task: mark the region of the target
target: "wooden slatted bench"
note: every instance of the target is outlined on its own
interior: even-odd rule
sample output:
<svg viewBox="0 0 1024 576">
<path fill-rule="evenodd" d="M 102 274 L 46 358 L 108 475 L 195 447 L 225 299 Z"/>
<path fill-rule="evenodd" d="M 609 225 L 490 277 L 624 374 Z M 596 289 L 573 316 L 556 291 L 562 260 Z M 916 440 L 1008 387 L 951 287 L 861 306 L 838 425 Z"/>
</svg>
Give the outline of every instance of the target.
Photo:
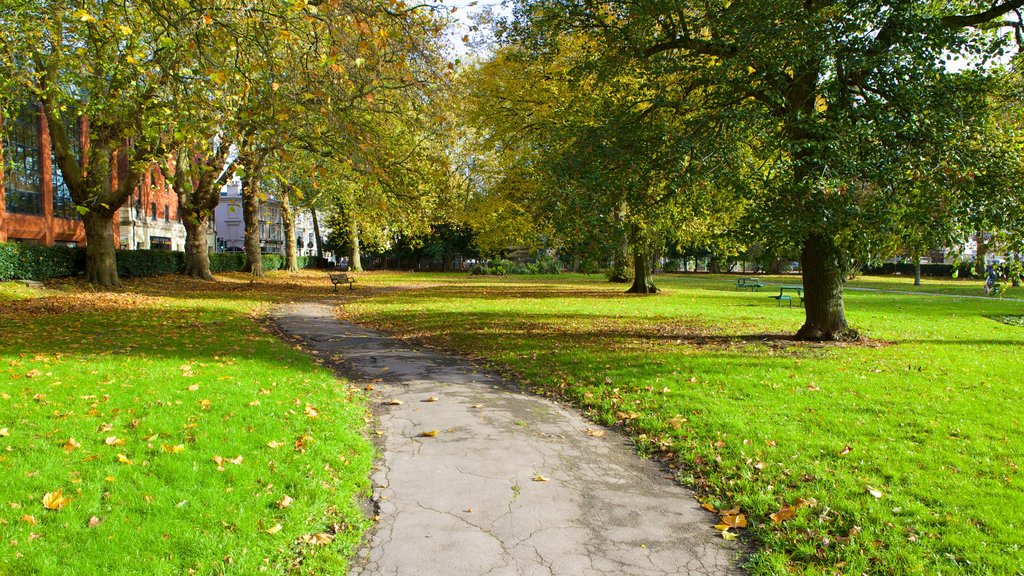
<svg viewBox="0 0 1024 576">
<path fill-rule="evenodd" d="M 334 291 L 337 292 L 339 283 L 340 284 L 348 283 L 350 290 L 354 290 L 354 283 L 356 282 L 356 278 L 345 273 L 333 273 L 329 275 L 331 281 L 334 286 Z"/>
</svg>

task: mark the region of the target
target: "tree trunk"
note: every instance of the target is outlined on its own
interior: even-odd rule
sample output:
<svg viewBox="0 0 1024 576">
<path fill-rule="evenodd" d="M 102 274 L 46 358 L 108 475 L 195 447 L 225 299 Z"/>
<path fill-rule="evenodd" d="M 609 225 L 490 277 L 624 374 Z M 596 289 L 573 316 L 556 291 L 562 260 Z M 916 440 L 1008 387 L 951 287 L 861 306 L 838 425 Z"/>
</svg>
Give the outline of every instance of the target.
<svg viewBox="0 0 1024 576">
<path fill-rule="evenodd" d="M 349 261 L 348 270 L 354 272 L 362 272 L 363 270 L 361 263 L 361 259 L 359 243 L 358 225 L 354 218 L 349 217 L 347 226 L 349 245 Z"/>
<path fill-rule="evenodd" d="M 112 213 L 105 210 L 91 209 L 83 215 L 83 222 L 87 243 L 86 247 L 85 280 L 102 288 L 122 288 L 117 272 L 116 255 L 113 230 Z"/>
<path fill-rule="evenodd" d="M 288 194 L 286 192 L 281 195 L 282 209 L 282 214 L 285 236 L 285 252 L 286 262 L 285 271 L 293 273 L 298 271 L 296 248 L 296 241 L 294 221 L 294 214 L 291 208 Z"/>
<path fill-rule="evenodd" d="M 914 286 L 921 286 L 921 259 L 919 254 L 915 253 L 913 257 L 915 261 L 915 277 Z"/>
<path fill-rule="evenodd" d="M 633 283 L 627 293 L 644 294 L 653 294 L 659 291 L 653 281 L 651 259 L 646 245 L 640 237 L 638 227 L 633 225 L 630 232 L 633 255 Z"/>
<path fill-rule="evenodd" d="M 258 220 L 259 206 L 258 190 L 252 178 L 243 178 L 242 188 L 243 217 L 245 232 L 244 246 L 246 257 L 246 262 L 242 270 L 244 272 L 250 272 L 253 276 L 260 277 L 264 276 L 261 253 L 259 224 Z"/>
<path fill-rule="evenodd" d="M 977 247 L 975 263 L 974 264 L 975 272 L 977 276 L 984 276 L 986 272 L 985 256 L 987 255 L 989 248 L 989 243 L 984 241 L 984 234 L 980 233 L 976 237 L 976 243 Z"/>
<path fill-rule="evenodd" d="M 314 231 L 316 253 L 318 260 L 318 265 L 322 265 L 323 254 L 322 243 L 319 224 L 317 213 L 315 207 L 310 206 L 309 210 L 310 210 Z"/>
<path fill-rule="evenodd" d="M 208 217 L 202 217 L 198 215 L 190 215 L 181 219 L 186 231 L 185 254 L 185 265 L 183 274 L 190 277 L 210 281 L 214 280 L 210 268 L 209 251 L 207 239 Z"/>
<path fill-rule="evenodd" d="M 836 245 L 833 239 L 817 234 L 811 234 L 806 240 L 801 253 L 801 265 L 803 278 L 806 321 L 796 335 L 798 339 L 820 341 L 853 340 L 859 338 L 859 334 L 848 326 L 845 316 L 843 297 L 843 286 L 845 279 L 845 270 L 840 249 Z"/>
</svg>

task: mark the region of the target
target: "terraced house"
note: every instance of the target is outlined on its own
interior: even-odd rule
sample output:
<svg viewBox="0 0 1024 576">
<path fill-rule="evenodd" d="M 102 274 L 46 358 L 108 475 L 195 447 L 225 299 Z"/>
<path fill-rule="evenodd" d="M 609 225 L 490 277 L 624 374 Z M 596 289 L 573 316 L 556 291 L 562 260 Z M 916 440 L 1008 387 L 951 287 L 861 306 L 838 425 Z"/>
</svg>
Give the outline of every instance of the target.
<svg viewBox="0 0 1024 576">
<path fill-rule="evenodd" d="M 72 199 L 54 157 L 47 119 L 38 103 L 24 103 L 0 124 L 0 242 L 11 241 L 45 245 L 85 246 L 86 238 L 79 211 Z M 156 249 L 183 250 L 185 231 L 180 219 L 177 198 L 168 181 L 155 164 L 149 170 L 129 200 L 114 219 L 114 235 L 123 249 Z M 88 121 L 79 117 L 68 126 L 69 138 L 75 146 L 77 155 L 88 154 Z M 111 161 L 111 183 L 116 182 L 117 174 L 126 168 Z"/>
</svg>

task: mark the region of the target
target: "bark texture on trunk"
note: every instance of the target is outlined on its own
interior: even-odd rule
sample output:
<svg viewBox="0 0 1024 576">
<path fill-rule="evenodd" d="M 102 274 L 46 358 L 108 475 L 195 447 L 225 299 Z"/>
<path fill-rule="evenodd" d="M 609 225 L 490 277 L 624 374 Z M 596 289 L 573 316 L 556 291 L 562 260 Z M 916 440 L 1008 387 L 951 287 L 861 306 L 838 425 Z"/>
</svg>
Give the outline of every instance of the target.
<svg viewBox="0 0 1024 576">
<path fill-rule="evenodd" d="M 294 222 L 294 214 L 291 208 L 289 197 L 286 191 L 281 197 L 282 207 L 282 215 L 285 237 L 285 252 L 286 262 L 285 271 L 293 273 L 298 271 L 295 229 Z"/>
<path fill-rule="evenodd" d="M 113 232 L 112 213 L 108 211 L 99 209 L 91 209 L 83 215 L 83 224 L 87 240 L 85 274 L 86 281 L 103 288 L 121 288 L 121 283 L 118 276 L 116 261 L 116 251 Z"/>
<path fill-rule="evenodd" d="M 977 247 L 976 256 L 974 264 L 975 274 L 980 277 L 983 277 L 986 273 L 986 266 L 985 257 L 989 250 L 989 243 L 984 240 L 984 235 L 980 233 L 976 237 L 976 243 Z"/>
<path fill-rule="evenodd" d="M 320 262 L 318 262 L 318 266 L 323 265 L 322 260 L 324 257 L 323 255 L 322 242 L 319 224 L 317 212 L 314 207 L 310 206 L 310 212 L 314 230 L 315 244 L 317 257 Z"/>
<path fill-rule="evenodd" d="M 209 251 L 206 231 L 208 227 L 208 217 L 196 215 L 190 215 L 181 219 L 186 230 L 185 255 L 185 264 L 183 274 L 190 277 L 210 281 L 214 280 L 210 268 Z"/>
<path fill-rule="evenodd" d="M 362 272 L 361 257 L 359 243 L 358 225 L 353 218 L 348 218 L 347 229 L 349 244 L 349 261 L 348 270 L 354 272 Z"/>
<path fill-rule="evenodd" d="M 921 264 L 919 255 L 915 255 L 915 277 L 914 286 L 921 286 Z"/>
<path fill-rule="evenodd" d="M 805 340 L 822 341 L 853 340 L 859 338 L 859 334 L 848 326 L 844 311 L 843 290 L 845 275 L 841 251 L 833 239 L 819 234 L 811 234 L 806 240 L 802 250 L 801 261 L 803 272 L 804 302 L 806 321 L 797 334 L 797 338 Z"/>
<path fill-rule="evenodd" d="M 261 253 L 259 224 L 258 219 L 259 205 L 258 190 L 253 179 L 243 179 L 242 188 L 243 219 L 245 231 L 244 245 L 246 257 L 246 262 L 242 271 L 249 272 L 254 276 L 261 278 L 264 274 Z"/>
<path fill-rule="evenodd" d="M 632 225 L 630 233 L 633 256 L 633 284 L 626 293 L 645 294 L 653 294 L 659 292 L 653 281 L 651 258 L 646 245 L 642 240 L 639 229 L 636 225 Z"/>
</svg>

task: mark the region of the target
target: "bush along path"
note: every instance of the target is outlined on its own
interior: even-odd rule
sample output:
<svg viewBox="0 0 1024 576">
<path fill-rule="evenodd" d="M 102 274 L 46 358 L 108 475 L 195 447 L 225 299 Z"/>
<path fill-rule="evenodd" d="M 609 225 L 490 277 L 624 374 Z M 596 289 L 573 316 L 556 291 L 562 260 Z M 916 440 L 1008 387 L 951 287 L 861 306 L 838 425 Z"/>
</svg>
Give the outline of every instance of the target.
<svg viewBox="0 0 1024 576">
<path fill-rule="evenodd" d="M 719 517 L 700 509 L 691 492 L 675 483 L 656 464 L 640 459 L 621 435 L 586 422 L 580 416 L 548 400 L 526 394 L 496 376 L 482 373 L 465 361 L 416 348 L 382 334 L 337 320 L 328 304 L 301 303 L 279 306 L 270 315 L 285 333 L 304 341 L 304 347 L 362 382 L 378 406 L 380 454 L 373 478 L 378 521 L 353 564 L 352 574 L 484 575 L 543 574 L 587 575 L 737 574 L 738 546 L 724 541 L 712 527 Z"/>
</svg>

